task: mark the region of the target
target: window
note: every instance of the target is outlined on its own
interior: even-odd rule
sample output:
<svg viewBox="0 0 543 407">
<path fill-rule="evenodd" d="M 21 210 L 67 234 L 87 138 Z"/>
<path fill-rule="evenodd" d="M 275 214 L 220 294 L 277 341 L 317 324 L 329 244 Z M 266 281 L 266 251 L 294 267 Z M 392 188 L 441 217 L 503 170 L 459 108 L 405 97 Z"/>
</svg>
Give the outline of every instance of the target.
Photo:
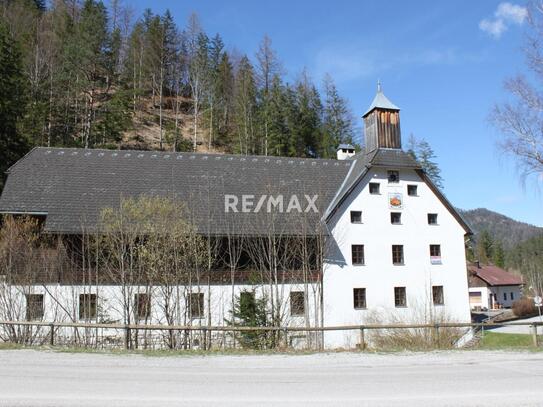
<svg viewBox="0 0 543 407">
<path fill-rule="evenodd" d="M 305 297 L 303 292 L 291 292 L 290 295 L 290 306 L 291 316 L 303 316 L 305 313 Z"/>
<path fill-rule="evenodd" d="M 514 300 L 514 293 L 512 292 L 510 292 L 510 300 Z"/>
<path fill-rule="evenodd" d="M 136 321 L 145 319 L 149 319 L 151 314 L 151 300 L 150 295 L 144 293 L 134 294 L 135 313 L 135 317 Z"/>
<path fill-rule="evenodd" d="M 352 245 L 352 264 L 355 265 L 364 265 L 364 245 Z"/>
<path fill-rule="evenodd" d="M 507 293 L 504 292 L 503 294 L 504 300 L 505 301 L 507 301 Z"/>
<path fill-rule="evenodd" d="M 388 170 L 387 172 L 388 178 L 388 182 L 391 183 L 398 183 L 399 181 L 399 171 L 393 170 Z"/>
<path fill-rule="evenodd" d="M 408 185 L 407 187 L 407 191 L 409 196 L 417 196 L 417 185 Z"/>
<path fill-rule="evenodd" d="M 204 318 L 204 293 L 190 293 L 188 298 L 189 304 L 189 312 L 190 318 Z M 245 293 L 248 294 L 253 294 L 251 293 Z"/>
<path fill-rule="evenodd" d="M 443 286 L 433 286 L 432 289 L 433 304 L 436 305 L 443 305 L 444 303 Z"/>
<path fill-rule="evenodd" d="M 43 294 L 26 294 L 26 320 L 30 321 L 35 320 L 39 320 L 43 319 L 44 315 L 44 298 Z"/>
<path fill-rule="evenodd" d="M 441 264 L 441 250 L 440 245 L 435 244 L 431 244 L 430 247 L 430 256 L 431 264 Z"/>
<path fill-rule="evenodd" d="M 431 225 L 437 225 L 437 217 L 438 215 L 434 213 L 428 213 L 428 224 Z"/>
<path fill-rule="evenodd" d="M 399 212 L 391 212 L 391 224 L 398 225 L 402 224 L 401 223 L 401 213 Z"/>
<path fill-rule="evenodd" d="M 95 319 L 97 316 L 97 298 L 96 294 L 80 294 L 79 299 L 79 319 Z"/>
<path fill-rule="evenodd" d="M 393 264 L 397 265 L 401 265 L 404 264 L 404 260 L 403 245 L 392 245 L 392 258 Z"/>
<path fill-rule="evenodd" d="M 351 211 L 350 213 L 351 219 L 351 223 L 362 223 L 362 212 L 360 211 Z"/>
<path fill-rule="evenodd" d="M 366 307 L 366 289 L 364 288 L 354 288 L 353 291 L 353 297 L 354 309 L 365 309 Z"/>
<path fill-rule="evenodd" d="M 398 307 L 405 307 L 407 306 L 406 297 L 406 288 L 404 287 L 395 287 L 394 290 L 395 302 L 395 306 Z"/>
<path fill-rule="evenodd" d="M 370 194 L 379 194 L 380 192 L 380 185 L 381 184 L 377 183 L 370 182 L 369 185 L 369 190 Z"/>
</svg>

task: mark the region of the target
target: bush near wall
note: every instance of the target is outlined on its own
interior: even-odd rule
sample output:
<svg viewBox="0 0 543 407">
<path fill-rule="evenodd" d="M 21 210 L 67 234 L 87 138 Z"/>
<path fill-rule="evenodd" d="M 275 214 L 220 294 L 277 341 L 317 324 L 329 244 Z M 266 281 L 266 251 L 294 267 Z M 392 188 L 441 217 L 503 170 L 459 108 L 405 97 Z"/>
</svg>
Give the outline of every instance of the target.
<svg viewBox="0 0 543 407">
<path fill-rule="evenodd" d="M 534 304 L 533 299 L 526 297 L 524 297 L 512 303 L 512 307 L 513 313 L 518 317 L 523 317 L 535 315 L 537 313 L 537 309 Z"/>
</svg>

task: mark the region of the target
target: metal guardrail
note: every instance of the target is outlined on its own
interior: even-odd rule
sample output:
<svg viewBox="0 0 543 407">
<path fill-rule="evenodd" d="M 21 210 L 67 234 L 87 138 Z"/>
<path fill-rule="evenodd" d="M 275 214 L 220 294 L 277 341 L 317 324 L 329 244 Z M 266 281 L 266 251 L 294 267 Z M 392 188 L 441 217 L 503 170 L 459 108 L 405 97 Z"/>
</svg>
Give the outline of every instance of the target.
<svg viewBox="0 0 543 407">
<path fill-rule="evenodd" d="M 49 328 L 49 341 L 50 346 L 55 346 L 56 331 L 61 328 L 88 329 L 107 329 L 124 331 L 125 348 L 130 348 L 129 339 L 132 331 L 195 332 L 201 332 L 204 338 L 214 332 L 221 333 L 266 332 L 276 332 L 284 334 L 302 332 L 307 333 L 311 332 L 320 333 L 335 331 L 358 331 L 360 335 L 360 347 L 365 348 L 365 332 L 373 330 L 404 329 L 434 329 L 437 337 L 441 328 L 472 328 L 481 329 L 508 326 L 526 326 L 531 328 L 532 345 L 538 347 L 538 327 L 543 326 L 543 322 L 536 321 L 528 322 L 507 322 L 453 323 L 399 324 L 380 324 L 346 325 L 319 327 L 302 327 L 286 326 L 252 327 L 231 325 L 219 326 L 175 325 L 135 324 L 103 323 L 50 322 L 44 321 L 0 321 L 0 327 L 18 326 L 41 327 Z M 204 342 L 204 349 L 208 348 Z"/>
</svg>

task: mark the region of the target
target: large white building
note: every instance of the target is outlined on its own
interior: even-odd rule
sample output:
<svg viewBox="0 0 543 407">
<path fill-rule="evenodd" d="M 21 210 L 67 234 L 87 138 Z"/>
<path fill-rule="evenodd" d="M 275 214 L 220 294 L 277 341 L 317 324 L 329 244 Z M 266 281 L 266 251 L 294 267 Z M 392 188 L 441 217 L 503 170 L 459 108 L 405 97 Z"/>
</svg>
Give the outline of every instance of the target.
<svg viewBox="0 0 543 407">
<path fill-rule="evenodd" d="M 106 278 L 90 266 L 83 267 L 81 256 L 71 255 L 73 269 L 46 274 L 42 272 L 30 283 L 5 289 L 20 306 L 0 310 L 0 319 L 90 320 L 130 322 L 222 325 L 231 317 L 232 301 L 244 290 L 271 299 L 277 324 L 312 327 L 394 322 L 470 321 L 464 238 L 471 230 L 414 159 L 401 148 L 399 109 L 379 91 L 365 115 L 365 150 L 356 154 L 350 145 L 338 147 L 338 160 L 164 152 L 91 150 L 58 148 L 36 148 L 11 168 L 0 201 L 0 212 L 7 214 L 35 216 L 42 222 L 43 233 L 59 236 L 80 254 L 85 234 L 100 234 L 100 213 L 107 207 L 118 208 L 123 198 L 144 195 L 172 197 L 185 203 L 198 233 L 215 242 L 219 260 L 207 270 L 191 274 L 190 286 L 180 277 L 176 296 L 166 298 L 158 282 L 133 281 L 128 288 L 110 275 Z M 357 332 L 326 332 L 324 339 L 326 347 L 354 347 L 359 339 Z M 306 263 L 297 255 L 300 239 L 315 252 L 322 240 L 322 262 L 314 252 Z M 245 242 L 233 268 L 226 267 L 225 256 L 232 262 L 231 242 Z M 259 243 L 267 261 L 257 261 L 255 257 Z M 173 311 L 173 318 L 165 316 L 166 303 Z M 276 255 L 272 260 L 266 248 L 272 246 Z"/>
</svg>

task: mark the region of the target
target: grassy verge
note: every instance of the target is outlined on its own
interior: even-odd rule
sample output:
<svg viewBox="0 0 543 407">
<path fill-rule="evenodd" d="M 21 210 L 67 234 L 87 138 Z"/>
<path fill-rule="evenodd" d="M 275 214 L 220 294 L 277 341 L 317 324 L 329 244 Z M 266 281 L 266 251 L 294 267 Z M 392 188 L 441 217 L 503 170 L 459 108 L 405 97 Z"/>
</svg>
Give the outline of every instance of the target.
<svg viewBox="0 0 543 407">
<path fill-rule="evenodd" d="M 533 349 L 532 339 L 532 335 L 522 334 L 501 333 L 489 332 L 485 332 L 479 346 L 482 349 L 522 349 L 529 348 Z M 540 346 L 539 350 L 543 350 L 540 345 L 543 344 L 543 336 L 538 336 Z"/>
</svg>

